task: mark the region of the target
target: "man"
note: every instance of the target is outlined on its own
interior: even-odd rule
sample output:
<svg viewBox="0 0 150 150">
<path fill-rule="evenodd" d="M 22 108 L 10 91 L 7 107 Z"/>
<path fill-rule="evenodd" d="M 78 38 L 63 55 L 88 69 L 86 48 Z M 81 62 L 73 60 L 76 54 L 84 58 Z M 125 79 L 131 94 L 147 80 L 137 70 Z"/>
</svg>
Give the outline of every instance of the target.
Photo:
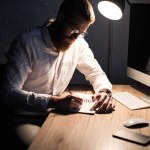
<svg viewBox="0 0 150 150">
<path fill-rule="evenodd" d="M 64 91 L 68 85 L 74 73 L 75 69 L 77 69 L 84 74 L 86 79 L 90 82 L 94 89 L 95 93 L 92 98 L 96 102 L 93 108 L 98 113 L 104 113 L 111 112 L 114 107 L 111 97 L 112 86 L 107 77 L 94 57 L 92 52 L 84 38 L 85 35 L 89 26 L 95 22 L 95 16 L 92 7 L 88 0 L 64 0 L 61 5 L 55 20 L 48 23 L 47 26 L 38 27 L 21 35 L 12 46 L 8 55 L 8 61 L 5 67 L 1 84 L 1 95 L 3 104 L 7 105 L 13 112 L 14 129 L 17 135 L 26 146 L 30 144 L 38 132 L 40 127 L 44 121 L 51 108 L 54 108 L 59 110 L 66 111 L 73 109 L 80 109 L 82 102 L 81 98 L 71 94 L 63 95 Z"/>
</svg>

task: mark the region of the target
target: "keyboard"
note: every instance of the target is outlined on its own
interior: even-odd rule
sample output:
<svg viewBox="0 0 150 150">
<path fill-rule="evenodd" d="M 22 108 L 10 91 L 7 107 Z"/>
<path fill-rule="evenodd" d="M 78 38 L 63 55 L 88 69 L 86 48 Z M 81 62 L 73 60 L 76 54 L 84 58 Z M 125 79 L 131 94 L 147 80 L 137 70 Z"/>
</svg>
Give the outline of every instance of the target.
<svg viewBox="0 0 150 150">
<path fill-rule="evenodd" d="M 121 92 L 119 93 L 114 93 L 112 96 L 112 97 L 123 105 L 132 110 L 140 109 L 145 108 L 149 108 L 150 106 L 150 104 L 133 95 L 127 92 Z"/>
</svg>

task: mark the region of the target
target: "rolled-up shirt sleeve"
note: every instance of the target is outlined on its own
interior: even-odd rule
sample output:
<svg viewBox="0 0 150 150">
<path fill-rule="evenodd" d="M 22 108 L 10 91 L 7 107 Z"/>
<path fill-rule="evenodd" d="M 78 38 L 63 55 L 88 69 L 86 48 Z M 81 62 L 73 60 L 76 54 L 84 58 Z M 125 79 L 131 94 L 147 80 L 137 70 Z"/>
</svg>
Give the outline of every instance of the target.
<svg viewBox="0 0 150 150">
<path fill-rule="evenodd" d="M 102 89 L 110 89 L 108 90 L 112 91 L 112 85 L 109 80 L 106 74 L 101 67 L 98 62 L 94 57 L 93 53 L 89 47 L 88 43 L 84 40 L 83 40 L 81 45 L 80 46 L 80 56 L 78 62 L 77 69 L 82 73 L 85 75 L 86 80 L 88 80 L 93 87 L 95 92 L 99 92 Z"/>
</svg>

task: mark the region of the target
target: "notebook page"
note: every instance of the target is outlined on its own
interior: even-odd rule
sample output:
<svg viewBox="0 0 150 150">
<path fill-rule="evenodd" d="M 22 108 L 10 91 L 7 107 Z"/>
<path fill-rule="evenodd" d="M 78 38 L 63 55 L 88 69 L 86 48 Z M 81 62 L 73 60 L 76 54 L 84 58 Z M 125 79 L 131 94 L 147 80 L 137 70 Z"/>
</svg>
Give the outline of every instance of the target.
<svg viewBox="0 0 150 150">
<path fill-rule="evenodd" d="M 77 111 L 81 113 L 95 114 L 95 111 L 91 110 L 89 110 L 93 107 L 94 103 L 92 100 L 92 95 L 90 94 L 78 93 L 74 93 L 76 94 L 72 94 L 80 97 L 83 99 L 83 102 L 81 106 L 80 110 Z"/>
</svg>

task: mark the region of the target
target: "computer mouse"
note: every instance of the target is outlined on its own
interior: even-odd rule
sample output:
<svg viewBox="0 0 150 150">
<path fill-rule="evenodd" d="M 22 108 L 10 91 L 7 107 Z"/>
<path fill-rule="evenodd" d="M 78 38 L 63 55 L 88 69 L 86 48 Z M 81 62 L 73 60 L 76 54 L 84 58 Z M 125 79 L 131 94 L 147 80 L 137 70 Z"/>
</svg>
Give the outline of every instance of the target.
<svg viewBox="0 0 150 150">
<path fill-rule="evenodd" d="M 128 128 L 138 128 L 145 127 L 149 125 L 149 122 L 144 119 L 140 118 L 132 118 L 128 119 L 128 120 L 124 122 L 124 126 Z"/>
</svg>

